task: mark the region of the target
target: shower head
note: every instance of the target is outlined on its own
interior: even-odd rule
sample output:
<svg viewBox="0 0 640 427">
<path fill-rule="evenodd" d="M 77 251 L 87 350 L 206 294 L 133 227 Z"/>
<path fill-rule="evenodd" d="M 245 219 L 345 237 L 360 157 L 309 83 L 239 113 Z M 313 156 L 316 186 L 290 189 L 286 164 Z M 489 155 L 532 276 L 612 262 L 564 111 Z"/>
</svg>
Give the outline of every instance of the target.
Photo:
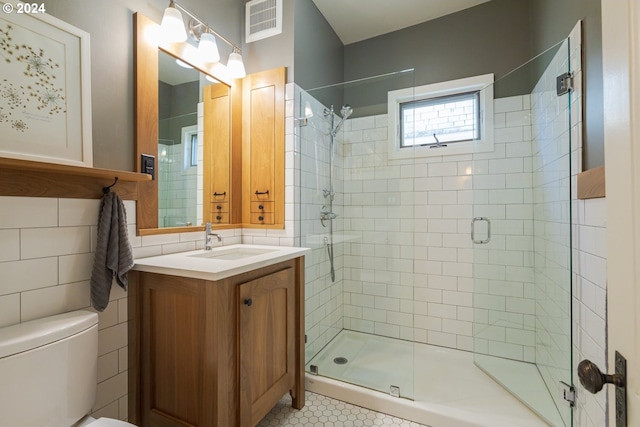
<svg viewBox="0 0 640 427">
<path fill-rule="evenodd" d="M 346 119 L 353 113 L 353 109 L 350 105 L 346 104 L 344 105 L 343 105 L 340 111 L 340 115 L 342 116 L 339 122 L 337 123 L 332 131 L 332 136 L 336 136 L 341 127 Z"/>
<path fill-rule="evenodd" d="M 353 112 L 353 108 L 350 105 L 346 104 L 342 106 L 340 113 L 343 119 L 343 120 L 348 118 Z"/>
</svg>

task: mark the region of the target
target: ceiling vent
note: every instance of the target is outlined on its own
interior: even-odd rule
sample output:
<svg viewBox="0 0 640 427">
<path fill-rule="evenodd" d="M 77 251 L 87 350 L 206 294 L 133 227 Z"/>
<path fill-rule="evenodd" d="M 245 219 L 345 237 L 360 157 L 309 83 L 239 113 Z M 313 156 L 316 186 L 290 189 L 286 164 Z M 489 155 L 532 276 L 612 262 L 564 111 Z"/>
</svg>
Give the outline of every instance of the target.
<svg viewBox="0 0 640 427">
<path fill-rule="evenodd" d="M 245 25 L 246 31 L 246 42 L 249 43 L 276 35 L 282 33 L 282 0 L 253 0 L 246 3 L 246 21 Z"/>
</svg>

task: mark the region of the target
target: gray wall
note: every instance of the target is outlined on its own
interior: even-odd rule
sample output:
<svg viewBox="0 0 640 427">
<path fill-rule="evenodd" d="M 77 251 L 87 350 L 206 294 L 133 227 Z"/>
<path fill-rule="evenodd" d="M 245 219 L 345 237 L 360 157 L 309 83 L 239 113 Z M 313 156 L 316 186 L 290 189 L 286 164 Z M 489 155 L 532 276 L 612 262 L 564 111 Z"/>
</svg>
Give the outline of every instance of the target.
<svg viewBox="0 0 640 427">
<path fill-rule="evenodd" d="M 585 81 L 585 166 L 589 168 L 603 164 L 600 0 L 495 0 L 461 12 L 383 36 L 342 47 L 340 41 L 310 0 L 284 0 L 284 30 L 282 35 L 243 46 L 245 65 L 248 73 L 283 65 L 288 67 L 288 81 L 295 81 L 305 89 L 414 67 L 416 85 L 492 72 L 498 78 L 567 35 L 579 18 L 584 20 Z M 128 170 L 134 169 L 134 105 L 132 15 L 138 11 L 159 23 L 168 0 L 43 0 L 48 13 L 90 33 L 92 57 L 91 61 L 94 165 L 98 167 Z M 182 0 L 181 4 L 204 19 L 225 37 L 237 44 L 244 40 L 244 1 L 234 0 Z M 223 62 L 229 50 L 225 43 L 219 43 Z"/>
<path fill-rule="evenodd" d="M 139 12 L 160 23 L 164 9 L 168 4 L 168 0 L 43 0 L 48 13 L 89 33 L 91 37 L 91 72 L 93 143 L 94 167 L 132 171 L 134 167 L 134 119 L 133 32 L 133 12 Z M 241 20 L 244 14 L 244 4 L 237 0 L 184 0 L 179 3 L 208 22 L 222 35 L 238 45 L 243 39 Z M 218 42 L 224 62 L 228 53 L 227 44 Z"/>
<path fill-rule="evenodd" d="M 578 20 L 582 20 L 582 41 L 584 88 L 583 133 L 583 159 L 584 171 L 604 164 L 603 93 L 602 56 L 601 0 L 532 0 L 531 5 L 532 37 L 534 52 L 540 52 L 568 34 L 573 28 Z"/>
<path fill-rule="evenodd" d="M 494 72 L 496 80 L 531 58 L 530 23 L 528 1 L 494 0 L 475 7 L 450 15 L 388 34 L 345 46 L 345 81 L 411 68 L 415 68 L 415 84 L 421 85 Z"/>
<path fill-rule="evenodd" d="M 294 8 L 300 0 L 283 0 L 283 30 L 281 34 L 244 45 L 243 50 L 243 57 L 246 69 L 248 73 L 271 69 L 283 66 L 287 67 L 287 82 L 292 82 L 294 78 Z M 242 39 L 244 42 L 244 5 L 242 9 L 243 12 L 241 21 L 242 27 Z"/>
<path fill-rule="evenodd" d="M 360 42 L 345 46 L 345 65 L 344 80 L 347 81 L 407 68 L 415 68 L 415 84 L 419 85 L 493 72 L 498 79 L 565 38 L 579 20 L 583 20 L 583 70 L 585 77 L 584 122 L 584 170 L 604 164 L 602 86 L 601 0 L 493 0 L 475 7 L 412 27 Z M 531 64 L 525 69 L 513 74 L 496 85 L 497 96 L 515 94 L 536 80 L 535 69 L 545 69 L 544 64 Z"/>
<path fill-rule="evenodd" d="M 342 82 L 344 81 L 344 47 L 341 41 L 312 1 L 313 0 L 297 0 L 295 6 L 295 44 L 294 48 L 295 82 L 304 89 L 309 89 Z"/>
<path fill-rule="evenodd" d="M 165 145 L 182 143 L 182 127 L 197 125 L 197 107 L 200 97 L 200 86 L 199 81 L 189 82 L 173 86 L 161 81 L 159 83 L 159 138 Z"/>
</svg>

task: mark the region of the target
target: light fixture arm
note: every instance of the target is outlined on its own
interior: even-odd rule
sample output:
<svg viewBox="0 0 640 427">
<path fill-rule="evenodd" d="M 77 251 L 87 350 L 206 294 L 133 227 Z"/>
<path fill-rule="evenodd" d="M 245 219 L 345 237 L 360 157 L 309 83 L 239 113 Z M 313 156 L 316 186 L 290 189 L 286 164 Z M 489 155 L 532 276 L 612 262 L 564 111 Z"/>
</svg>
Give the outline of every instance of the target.
<svg viewBox="0 0 640 427">
<path fill-rule="evenodd" d="M 213 34 L 220 39 L 233 48 L 233 51 L 241 52 L 241 48 L 224 37 L 217 32 L 208 24 L 202 19 L 184 7 L 173 0 L 170 0 L 170 7 L 174 7 L 180 10 L 188 15 L 192 19 L 203 25 L 206 30 L 200 33 L 209 32 Z M 193 28 L 190 24 L 191 31 Z"/>
</svg>

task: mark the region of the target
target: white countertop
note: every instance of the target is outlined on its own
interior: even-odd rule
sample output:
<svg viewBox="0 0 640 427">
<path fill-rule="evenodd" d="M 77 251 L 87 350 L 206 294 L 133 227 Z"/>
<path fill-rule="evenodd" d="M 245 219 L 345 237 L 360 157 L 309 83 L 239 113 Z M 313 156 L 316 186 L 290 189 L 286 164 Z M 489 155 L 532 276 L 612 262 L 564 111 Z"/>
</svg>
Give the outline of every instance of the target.
<svg viewBox="0 0 640 427">
<path fill-rule="evenodd" d="M 238 244 L 234 245 L 216 247 L 209 251 L 200 250 L 136 259 L 133 270 L 154 273 L 210 280 L 218 280 L 302 256 L 312 252 L 307 248 L 278 246 L 255 245 Z"/>
</svg>

